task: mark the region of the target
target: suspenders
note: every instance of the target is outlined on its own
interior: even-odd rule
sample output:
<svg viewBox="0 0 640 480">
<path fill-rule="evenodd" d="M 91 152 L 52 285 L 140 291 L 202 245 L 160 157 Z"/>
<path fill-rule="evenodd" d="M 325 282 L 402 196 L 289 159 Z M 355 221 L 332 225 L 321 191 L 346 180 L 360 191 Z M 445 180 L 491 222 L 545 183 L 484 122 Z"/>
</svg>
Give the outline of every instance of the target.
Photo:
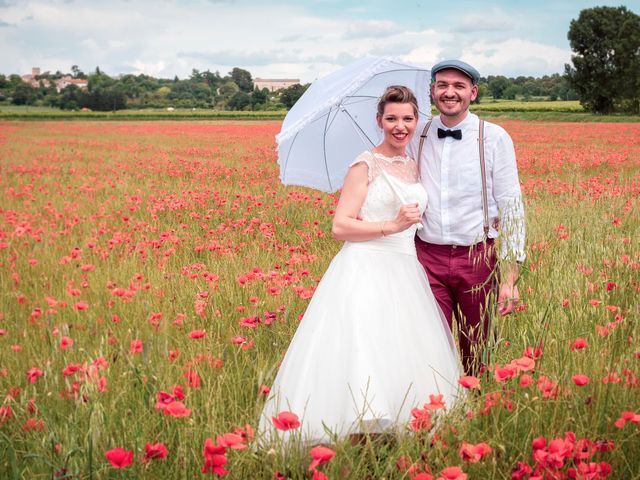
<svg viewBox="0 0 640 480">
<path fill-rule="evenodd" d="M 483 230 L 485 239 L 488 238 L 489 230 L 489 220 L 486 171 L 484 141 L 484 120 L 479 118 L 479 154 L 482 185 L 482 196 L 483 218 Z M 432 120 L 429 120 L 425 126 L 420 136 L 417 161 L 419 168 L 421 159 L 424 142 L 427 136 Z"/>
</svg>

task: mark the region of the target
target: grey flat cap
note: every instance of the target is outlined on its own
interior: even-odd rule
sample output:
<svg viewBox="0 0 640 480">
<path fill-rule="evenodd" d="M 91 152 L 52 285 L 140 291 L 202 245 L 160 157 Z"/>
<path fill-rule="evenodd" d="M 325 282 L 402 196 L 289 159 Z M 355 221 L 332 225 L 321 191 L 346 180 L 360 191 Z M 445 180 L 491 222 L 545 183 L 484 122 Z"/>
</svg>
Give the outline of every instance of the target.
<svg viewBox="0 0 640 480">
<path fill-rule="evenodd" d="M 434 65 L 431 69 L 431 73 L 432 81 L 435 81 L 435 76 L 437 72 L 447 69 L 455 69 L 460 71 L 466 75 L 472 80 L 472 84 L 477 84 L 480 78 L 480 73 L 475 68 L 468 64 L 462 61 L 458 60 L 444 60 Z"/>
</svg>

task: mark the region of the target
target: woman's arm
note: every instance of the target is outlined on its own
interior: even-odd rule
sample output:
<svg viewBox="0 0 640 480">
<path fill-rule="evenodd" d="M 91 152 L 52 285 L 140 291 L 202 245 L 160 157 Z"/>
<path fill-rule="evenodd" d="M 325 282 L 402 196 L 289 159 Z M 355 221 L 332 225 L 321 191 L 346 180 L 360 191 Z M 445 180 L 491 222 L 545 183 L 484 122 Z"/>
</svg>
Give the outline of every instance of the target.
<svg viewBox="0 0 640 480">
<path fill-rule="evenodd" d="M 333 222 L 332 233 L 335 239 L 345 241 L 365 241 L 400 232 L 421 221 L 417 203 L 402 206 L 397 217 L 393 220 L 381 222 L 370 222 L 358 220 L 357 216 L 360 211 L 366 197 L 368 188 L 368 165 L 364 162 L 359 162 L 351 167 L 345 179 Z"/>
</svg>

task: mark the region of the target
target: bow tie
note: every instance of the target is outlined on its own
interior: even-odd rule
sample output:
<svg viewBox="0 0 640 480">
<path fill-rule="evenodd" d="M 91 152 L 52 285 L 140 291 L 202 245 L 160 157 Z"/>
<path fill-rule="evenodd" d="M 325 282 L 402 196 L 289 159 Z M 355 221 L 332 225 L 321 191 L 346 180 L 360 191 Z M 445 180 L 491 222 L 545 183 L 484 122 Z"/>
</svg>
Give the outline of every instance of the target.
<svg viewBox="0 0 640 480">
<path fill-rule="evenodd" d="M 449 136 L 452 137 L 457 140 L 461 140 L 462 138 L 462 133 L 460 129 L 454 130 L 444 130 L 440 128 L 437 129 L 438 138 L 444 138 Z"/>
</svg>

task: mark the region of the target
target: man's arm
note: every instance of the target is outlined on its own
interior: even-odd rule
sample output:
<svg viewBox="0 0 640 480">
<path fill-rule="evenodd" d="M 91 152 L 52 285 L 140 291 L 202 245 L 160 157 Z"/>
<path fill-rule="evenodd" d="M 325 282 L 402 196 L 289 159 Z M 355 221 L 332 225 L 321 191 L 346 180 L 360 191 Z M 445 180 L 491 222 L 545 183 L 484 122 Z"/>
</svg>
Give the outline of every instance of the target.
<svg viewBox="0 0 640 480">
<path fill-rule="evenodd" d="M 517 285 L 520 265 L 525 260 L 525 224 L 524 211 L 516 163 L 515 152 L 512 141 L 506 132 L 502 131 L 496 144 L 494 153 L 493 184 L 493 195 L 500 211 L 500 234 L 501 238 L 500 261 L 500 284 L 498 296 L 498 312 L 502 315 L 507 315 L 514 310 L 519 300 L 519 293 Z"/>
</svg>

